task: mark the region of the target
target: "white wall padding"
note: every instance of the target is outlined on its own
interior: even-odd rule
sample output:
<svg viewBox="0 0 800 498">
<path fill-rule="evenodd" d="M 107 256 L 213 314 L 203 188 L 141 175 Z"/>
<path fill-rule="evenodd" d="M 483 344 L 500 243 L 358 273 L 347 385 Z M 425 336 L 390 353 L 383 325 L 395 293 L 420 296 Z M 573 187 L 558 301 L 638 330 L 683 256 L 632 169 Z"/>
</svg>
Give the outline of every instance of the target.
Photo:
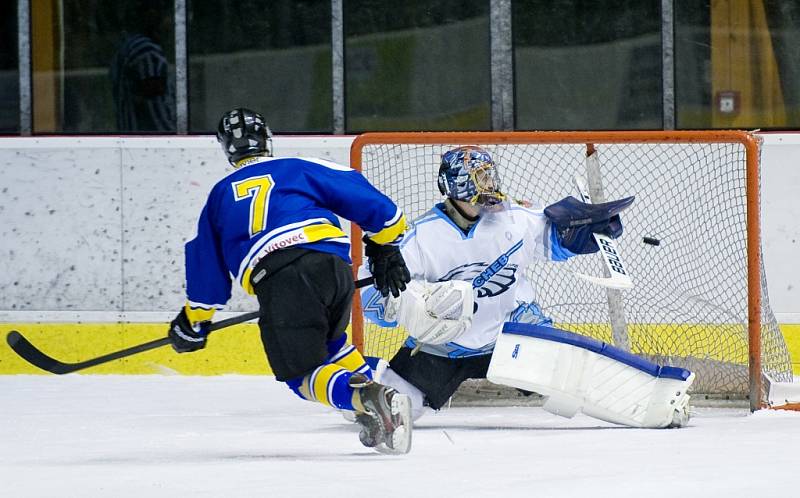
<svg viewBox="0 0 800 498">
<path fill-rule="evenodd" d="M 127 312 L 176 310 L 184 302 L 184 243 L 194 236 L 197 219 L 211 186 L 232 170 L 213 136 L 191 137 L 88 137 L 4 138 L 0 140 L 0 312 L 51 311 L 86 311 Z M 320 157 L 347 165 L 352 137 L 275 138 L 276 155 Z M 254 310 L 255 302 L 234 286 L 234 296 L 227 310 L 232 311 Z"/>
</svg>

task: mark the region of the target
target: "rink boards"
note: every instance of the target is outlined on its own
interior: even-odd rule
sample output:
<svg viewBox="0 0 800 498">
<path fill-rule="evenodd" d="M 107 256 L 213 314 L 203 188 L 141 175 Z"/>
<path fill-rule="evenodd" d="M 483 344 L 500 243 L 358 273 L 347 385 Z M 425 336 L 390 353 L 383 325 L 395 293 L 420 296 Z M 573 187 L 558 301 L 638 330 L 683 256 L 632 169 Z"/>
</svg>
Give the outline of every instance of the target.
<svg viewBox="0 0 800 498">
<path fill-rule="evenodd" d="M 244 324 L 214 333 L 210 338 L 206 349 L 195 353 L 178 355 L 168 346 L 86 370 L 87 374 L 140 374 L 173 373 L 200 375 L 238 374 L 255 375 L 271 375 L 256 324 Z M 49 355 L 66 362 L 76 362 L 166 336 L 167 323 L 2 323 L 0 330 L 3 336 L 10 330 L 18 330 L 33 343 Z M 0 374 L 37 374 L 44 373 L 17 357 L 4 340 L 0 346 Z M 794 375 L 800 375 L 800 325 L 784 323 L 781 328 L 793 361 Z M 655 324 L 640 324 L 630 328 L 632 344 L 636 347 L 638 333 L 658 334 L 667 332 L 667 326 Z M 702 336 L 719 333 L 714 325 L 697 325 L 692 328 L 693 341 Z M 675 356 L 681 356 L 684 352 L 674 351 Z M 393 333 L 388 329 L 383 329 L 387 335 Z M 397 337 L 394 342 L 400 342 L 403 338 Z M 579 327 L 572 327 L 576 332 L 580 332 Z M 742 350 L 746 352 L 746 345 L 742 344 Z M 719 356 L 712 360 L 725 360 Z"/>
<path fill-rule="evenodd" d="M 77 361 L 166 335 L 166 324 L 177 312 L 184 300 L 183 243 L 194 236 L 196 218 L 210 188 L 226 171 L 217 143 L 211 136 L 185 137 L 45 137 L 0 139 L 0 163 L 5 167 L 0 183 L 0 335 L 17 328 L 47 353 L 66 361 Z M 765 255 L 772 307 L 776 312 L 793 359 L 795 374 L 800 370 L 800 311 L 796 308 L 800 267 L 794 264 L 797 212 L 793 200 L 799 179 L 793 166 L 800 142 L 795 134 L 765 135 L 763 196 Z M 206 351 L 180 356 L 166 347 L 93 369 L 89 373 L 153 373 L 172 370 L 183 373 L 218 374 L 224 373 L 269 374 L 255 324 L 215 334 Z M 346 164 L 352 136 L 280 137 L 275 138 L 276 154 L 320 157 Z M 0 373 L 37 373 L 15 357 L 3 340 L 0 344 Z M 252 310 L 255 301 L 237 288 L 226 308 L 232 315 Z M 130 318 L 134 314 L 158 316 Z"/>
</svg>

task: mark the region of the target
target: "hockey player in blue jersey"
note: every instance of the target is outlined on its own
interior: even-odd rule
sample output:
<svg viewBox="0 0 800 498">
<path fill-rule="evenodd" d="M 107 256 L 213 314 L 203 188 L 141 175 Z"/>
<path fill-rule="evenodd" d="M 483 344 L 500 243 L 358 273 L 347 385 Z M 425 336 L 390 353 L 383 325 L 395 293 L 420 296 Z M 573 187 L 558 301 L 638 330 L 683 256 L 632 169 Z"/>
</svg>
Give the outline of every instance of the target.
<svg viewBox="0 0 800 498">
<path fill-rule="evenodd" d="M 338 215 L 363 227 L 377 293 L 399 297 L 410 277 L 397 243 L 408 226 L 400 209 L 354 169 L 323 160 L 272 157 L 272 136 L 261 114 L 239 107 L 223 114 L 216 136 L 235 171 L 218 182 L 211 191 L 199 219 L 196 237 L 185 246 L 187 303 L 170 325 L 169 334 L 174 349 L 181 354 L 205 348 L 211 316 L 231 298 L 232 278 L 260 302 L 259 328 L 266 355 L 277 380 L 284 382 L 301 398 L 357 413 L 359 417 L 369 419 L 371 432 L 360 435 L 363 444 L 388 453 L 407 453 L 411 445 L 410 399 L 395 390 L 372 381 L 371 372 L 360 353 L 345 341 L 354 286 L 349 254 L 350 240 L 341 227 Z"/>
<path fill-rule="evenodd" d="M 489 152 L 477 145 L 451 149 L 442 155 L 437 186 L 446 199 L 415 221 L 400 246 L 412 277 L 407 290 L 399 299 L 385 298 L 370 288 L 361 291 L 365 317 L 383 327 L 403 326 L 410 336 L 386 366 L 382 361 L 378 368 L 378 380 L 410 395 L 415 417 L 421 416 L 425 407 L 440 409 L 464 380 L 486 378 L 496 341 L 506 322 L 552 327 L 552 320 L 543 314 L 535 299 L 537 293 L 523 271 L 534 260 L 559 261 L 600 250 L 592 233 L 603 233 L 612 238 L 620 237 L 622 229 L 619 213 L 633 203 L 633 197 L 592 206 L 569 196 L 543 209 L 532 209 L 507 202 L 501 189 L 497 168 Z M 359 277 L 369 276 L 369 268 L 361 267 Z M 671 420 L 672 408 L 668 410 L 663 420 Z M 619 422 L 620 418 L 608 417 L 603 420 Z"/>
</svg>

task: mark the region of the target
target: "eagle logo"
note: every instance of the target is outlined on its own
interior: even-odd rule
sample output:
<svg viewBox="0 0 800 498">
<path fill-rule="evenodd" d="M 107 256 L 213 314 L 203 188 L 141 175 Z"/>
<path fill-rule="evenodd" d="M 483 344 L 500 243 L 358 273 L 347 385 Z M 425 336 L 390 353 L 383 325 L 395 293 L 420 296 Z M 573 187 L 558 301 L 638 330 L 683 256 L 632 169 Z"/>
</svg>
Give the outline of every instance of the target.
<svg viewBox="0 0 800 498">
<path fill-rule="evenodd" d="M 490 264 L 485 262 L 477 262 L 461 265 L 451 270 L 439 279 L 439 281 L 460 280 L 471 281 L 475 290 L 476 288 L 478 298 L 497 296 L 509 290 L 516 281 L 516 274 L 518 266 L 514 264 L 506 265 L 496 271 L 492 271 Z"/>
</svg>

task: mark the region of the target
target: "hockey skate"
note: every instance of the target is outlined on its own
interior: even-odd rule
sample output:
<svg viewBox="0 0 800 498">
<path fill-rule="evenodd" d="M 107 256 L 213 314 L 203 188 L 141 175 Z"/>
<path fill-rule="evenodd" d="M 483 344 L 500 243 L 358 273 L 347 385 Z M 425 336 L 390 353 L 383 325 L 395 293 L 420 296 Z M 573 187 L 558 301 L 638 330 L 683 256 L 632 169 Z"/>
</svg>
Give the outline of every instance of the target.
<svg viewBox="0 0 800 498">
<path fill-rule="evenodd" d="M 372 379 L 374 382 L 381 383 L 381 378 L 388 368 L 390 363 L 381 358 L 367 357 L 365 358 L 372 370 Z M 358 423 L 363 427 L 364 423 L 356 421 L 356 417 L 357 413 L 349 410 L 340 410 L 342 417 L 347 421 L 353 423 Z"/>
<path fill-rule="evenodd" d="M 408 396 L 398 393 L 395 389 L 374 382 L 362 374 L 354 374 L 350 379 L 350 386 L 358 390 L 361 402 L 366 412 L 356 414 L 356 422 L 362 427 L 358 437 L 365 446 L 374 448 L 381 453 L 396 454 L 404 454 L 410 451 L 412 438 L 411 403 Z"/>
<path fill-rule="evenodd" d="M 378 446 L 382 441 L 381 434 L 381 428 L 376 418 L 366 413 L 356 413 L 353 422 L 357 423 L 360 427 L 359 438 L 362 444 L 367 447 L 374 448 Z"/>
</svg>

